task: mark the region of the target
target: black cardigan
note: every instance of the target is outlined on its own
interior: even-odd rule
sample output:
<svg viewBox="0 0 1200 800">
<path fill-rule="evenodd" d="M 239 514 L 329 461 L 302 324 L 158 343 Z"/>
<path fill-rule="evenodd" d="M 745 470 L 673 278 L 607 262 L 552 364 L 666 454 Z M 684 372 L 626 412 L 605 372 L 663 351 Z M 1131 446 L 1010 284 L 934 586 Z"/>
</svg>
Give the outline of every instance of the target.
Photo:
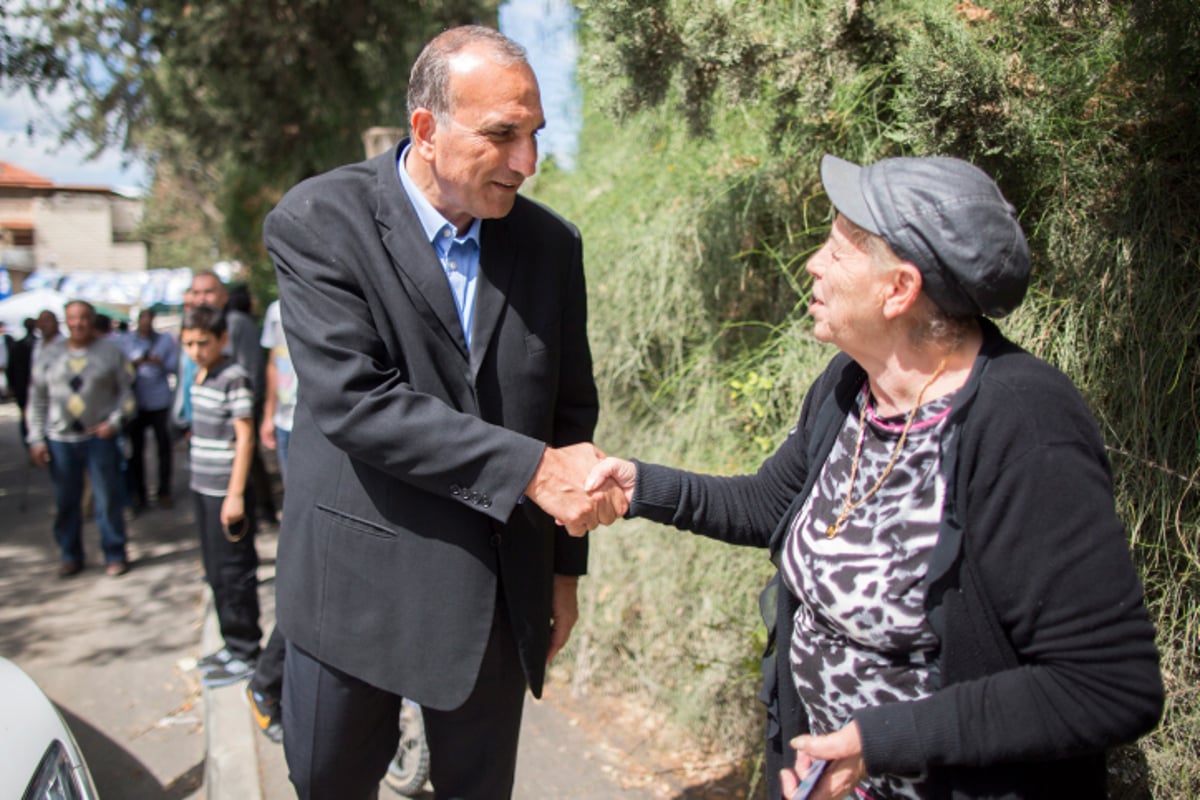
<svg viewBox="0 0 1200 800">
<path fill-rule="evenodd" d="M 927 614 L 941 644 L 937 660 L 943 685 L 927 699 L 865 708 L 856 713 L 868 772 L 927 776 L 934 796 L 960 798 L 1104 797 L 1104 748 L 1135 739 L 1157 723 L 1164 700 L 1157 651 L 1123 528 L 1114 508 L 1110 470 L 1097 426 L 1080 395 L 1062 373 L 1006 340 L 992 324 L 983 319 L 984 343 L 966 385 L 956 393 L 943 442 L 957 443 L 941 453 L 947 493 L 942 522 L 925 581 Z M 797 428 L 754 475 L 719 478 L 641 463 L 629 516 L 641 516 L 734 544 L 768 548 L 776 562 L 790 520 L 805 502 L 866 373 L 846 355 L 838 355 L 808 391 Z M 790 763 L 786 741 L 808 729 L 787 658 L 797 602 L 775 576 L 764 592 L 763 605 L 771 642 L 764 663 L 764 700 L 769 706 L 768 755 Z M 773 787 L 777 764 L 768 764 Z"/>
</svg>

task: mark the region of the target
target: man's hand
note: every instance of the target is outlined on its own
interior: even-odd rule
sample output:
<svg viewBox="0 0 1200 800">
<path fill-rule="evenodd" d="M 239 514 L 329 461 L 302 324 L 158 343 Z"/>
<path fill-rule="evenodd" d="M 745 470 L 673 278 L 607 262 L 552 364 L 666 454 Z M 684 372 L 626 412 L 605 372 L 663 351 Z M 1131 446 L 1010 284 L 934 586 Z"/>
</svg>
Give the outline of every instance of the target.
<svg viewBox="0 0 1200 800">
<path fill-rule="evenodd" d="M 226 495 L 222 503 L 220 514 L 220 520 L 223 526 L 229 528 L 235 525 L 245 517 L 244 499 L 243 495 L 230 493 Z"/>
<path fill-rule="evenodd" d="M 577 593 L 578 578 L 573 576 L 554 575 L 551 615 L 551 630 L 546 662 L 548 666 L 558 652 L 564 647 L 578 618 Z"/>
<path fill-rule="evenodd" d="M 525 495 L 545 511 L 550 514 L 574 536 L 582 536 L 601 524 L 610 524 L 624 513 L 625 509 L 616 507 L 613 502 L 619 500 L 619 492 L 599 490 L 588 493 L 583 487 L 590 471 L 604 456 L 592 443 L 581 443 L 561 448 L 546 448 L 537 470 L 525 491 Z"/>
<path fill-rule="evenodd" d="M 29 458 L 31 463 L 35 466 L 41 467 L 49 464 L 51 459 L 48 446 L 44 443 L 30 445 L 29 452 Z"/>
<path fill-rule="evenodd" d="M 100 423 L 88 430 L 88 433 L 100 439 L 108 440 L 114 438 L 117 434 L 117 427 L 106 421 Z"/>
<path fill-rule="evenodd" d="M 856 722 L 852 722 L 833 734 L 822 736 L 803 735 L 792 740 L 790 744 L 798 752 L 794 768 L 786 768 L 781 771 L 781 787 L 784 798 L 790 797 L 796 790 L 812 762 L 819 759 L 831 762 L 809 797 L 813 800 L 835 800 L 852 795 L 855 786 L 866 776 L 866 768 L 862 756 L 861 736 Z"/>
<path fill-rule="evenodd" d="M 276 450 L 277 446 L 275 431 L 275 424 L 272 417 L 269 417 L 264 414 L 264 418 L 260 426 L 259 433 L 259 438 L 261 442 L 267 449 Z"/>
</svg>

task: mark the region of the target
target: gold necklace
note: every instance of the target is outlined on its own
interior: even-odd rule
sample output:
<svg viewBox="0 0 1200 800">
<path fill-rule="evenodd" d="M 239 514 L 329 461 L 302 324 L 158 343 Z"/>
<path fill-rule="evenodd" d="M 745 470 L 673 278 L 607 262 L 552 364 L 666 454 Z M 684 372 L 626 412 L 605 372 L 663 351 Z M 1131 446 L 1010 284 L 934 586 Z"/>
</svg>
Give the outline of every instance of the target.
<svg viewBox="0 0 1200 800">
<path fill-rule="evenodd" d="M 925 393 L 944 371 L 946 362 L 943 358 L 936 371 L 920 390 L 915 404 L 908 416 L 892 455 L 882 474 L 868 492 L 856 501 L 852 501 L 853 490 L 865 437 L 866 427 L 865 423 L 869 405 L 869 394 L 865 397 L 859 419 L 859 433 L 853 458 L 846 498 L 842 508 L 835 521 L 828 526 L 825 532 L 826 537 L 830 539 L 835 538 L 852 513 L 875 495 L 894 468 L 923 399 Z"/>
</svg>

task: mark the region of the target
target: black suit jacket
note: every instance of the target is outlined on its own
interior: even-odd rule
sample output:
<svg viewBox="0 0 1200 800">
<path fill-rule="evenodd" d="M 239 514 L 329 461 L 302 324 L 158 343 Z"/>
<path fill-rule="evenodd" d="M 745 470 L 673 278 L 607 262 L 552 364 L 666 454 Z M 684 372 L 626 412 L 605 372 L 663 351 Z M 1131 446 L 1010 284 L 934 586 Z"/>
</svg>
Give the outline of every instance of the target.
<svg viewBox="0 0 1200 800">
<path fill-rule="evenodd" d="M 521 197 L 507 218 L 483 221 L 472 347 L 468 352 L 446 277 L 400 183 L 395 166 L 404 143 L 387 154 L 310 179 L 291 190 L 265 221 L 265 241 L 277 267 L 282 317 L 300 388 L 289 453 L 289 469 L 277 577 L 278 624 L 287 638 L 325 663 L 432 708 L 451 709 L 461 704 L 472 690 L 488 637 L 499 583 L 503 588 L 523 666 L 535 696 L 541 693 L 548 639 L 553 574 L 578 575 L 586 571 L 587 539 L 573 539 L 523 495 L 545 447 L 591 440 L 599 411 L 586 332 L 586 303 L 581 241 L 577 229 L 540 205 Z"/>
</svg>

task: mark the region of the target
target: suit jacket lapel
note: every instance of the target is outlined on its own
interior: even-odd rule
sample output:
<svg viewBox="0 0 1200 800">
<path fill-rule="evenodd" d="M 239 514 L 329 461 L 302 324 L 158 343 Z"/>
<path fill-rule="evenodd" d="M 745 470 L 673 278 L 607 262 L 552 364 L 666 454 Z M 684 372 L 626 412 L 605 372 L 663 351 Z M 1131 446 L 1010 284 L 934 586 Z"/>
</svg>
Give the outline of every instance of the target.
<svg viewBox="0 0 1200 800">
<path fill-rule="evenodd" d="M 406 144 L 406 140 L 399 143 L 396 148 L 377 158 L 376 205 L 377 209 L 376 220 L 380 228 L 381 240 L 388 251 L 396 268 L 417 291 L 412 296 L 415 309 L 432 327 L 440 327 L 455 345 L 465 360 L 469 355 L 453 297 L 444 273 L 404 190 L 396 171 L 399 154 Z"/>
<path fill-rule="evenodd" d="M 480 236 L 480 261 L 475 290 L 475 303 L 470 365 L 472 379 L 476 376 L 489 347 L 490 342 L 506 306 L 509 287 L 514 273 L 518 244 L 508 240 L 508 226 L 504 219 L 483 221 Z"/>
</svg>

